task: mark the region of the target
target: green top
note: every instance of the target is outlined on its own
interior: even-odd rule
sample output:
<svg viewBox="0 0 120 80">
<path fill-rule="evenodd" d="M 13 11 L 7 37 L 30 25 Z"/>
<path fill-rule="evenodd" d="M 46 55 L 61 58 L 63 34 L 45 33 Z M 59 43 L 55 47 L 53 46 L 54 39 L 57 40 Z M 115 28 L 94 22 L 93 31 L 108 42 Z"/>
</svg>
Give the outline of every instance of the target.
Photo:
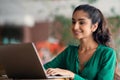
<svg viewBox="0 0 120 80">
<path fill-rule="evenodd" d="M 75 73 L 74 80 L 114 80 L 114 73 L 116 62 L 116 55 L 115 51 L 111 48 L 103 45 L 99 45 L 96 50 L 92 57 L 89 60 L 84 66 L 84 68 L 81 72 L 80 69 L 79 63 L 80 64 L 78 57 L 78 48 L 80 47 L 76 46 L 69 46 L 61 53 L 51 61 L 47 63 L 44 65 L 45 69 L 50 68 L 60 68 L 69 70 Z"/>
</svg>

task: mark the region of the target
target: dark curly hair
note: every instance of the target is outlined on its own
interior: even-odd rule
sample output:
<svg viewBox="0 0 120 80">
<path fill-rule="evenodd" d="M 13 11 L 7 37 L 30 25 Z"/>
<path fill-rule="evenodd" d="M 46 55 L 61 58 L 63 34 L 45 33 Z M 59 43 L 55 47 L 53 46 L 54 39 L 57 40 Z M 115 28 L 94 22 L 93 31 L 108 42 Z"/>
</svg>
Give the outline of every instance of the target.
<svg viewBox="0 0 120 80">
<path fill-rule="evenodd" d="M 76 11 L 82 10 L 87 13 L 88 13 L 89 18 L 92 20 L 92 24 L 98 23 L 98 27 L 94 33 L 93 31 L 93 37 L 95 41 L 99 44 L 102 44 L 107 46 L 111 46 L 111 42 L 110 44 L 111 40 L 112 40 L 110 31 L 106 25 L 106 21 L 101 11 L 98 9 L 94 7 L 87 4 L 83 4 L 85 5 L 80 5 L 74 9 L 76 10 L 73 11 L 73 15 Z"/>
</svg>

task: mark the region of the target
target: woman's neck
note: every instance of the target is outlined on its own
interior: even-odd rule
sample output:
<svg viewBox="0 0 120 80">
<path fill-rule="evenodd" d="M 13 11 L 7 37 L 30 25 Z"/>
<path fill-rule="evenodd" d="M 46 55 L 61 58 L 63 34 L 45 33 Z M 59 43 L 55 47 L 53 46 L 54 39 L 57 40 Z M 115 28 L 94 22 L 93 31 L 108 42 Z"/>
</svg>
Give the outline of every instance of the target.
<svg viewBox="0 0 120 80">
<path fill-rule="evenodd" d="M 83 40 L 80 40 L 80 48 L 81 50 L 85 50 L 86 51 L 87 50 L 96 49 L 98 45 L 98 43 L 92 39 L 87 39 L 89 40 L 85 39 L 81 39 Z"/>
</svg>

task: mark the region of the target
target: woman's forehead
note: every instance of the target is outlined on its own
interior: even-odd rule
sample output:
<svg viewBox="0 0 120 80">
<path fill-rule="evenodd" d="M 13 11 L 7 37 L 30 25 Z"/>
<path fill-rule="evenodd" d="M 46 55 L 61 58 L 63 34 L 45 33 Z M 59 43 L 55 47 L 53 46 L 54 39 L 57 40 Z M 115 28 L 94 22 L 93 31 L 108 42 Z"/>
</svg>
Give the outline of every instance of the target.
<svg viewBox="0 0 120 80">
<path fill-rule="evenodd" d="M 72 16 L 72 19 L 75 20 L 80 20 L 89 19 L 89 17 L 88 13 L 82 10 L 77 10 L 79 11 L 75 11 Z"/>
</svg>

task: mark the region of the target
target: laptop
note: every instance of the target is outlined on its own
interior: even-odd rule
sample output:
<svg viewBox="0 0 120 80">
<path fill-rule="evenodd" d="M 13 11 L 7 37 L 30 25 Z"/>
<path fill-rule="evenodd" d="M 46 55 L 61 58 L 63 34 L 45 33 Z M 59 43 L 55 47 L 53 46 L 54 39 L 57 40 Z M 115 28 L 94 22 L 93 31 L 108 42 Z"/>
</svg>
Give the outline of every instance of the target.
<svg viewBox="0 0 120 80">
<path fill-rule="evenodd" d="M 19 44 L 15 44 L 5 45 L 0 46 L 0 63 L 3 65 L 8 78 L 19 79 L 40 79 L 55 78 L 69 78 L 69 76 L 47 76 L 41 60 L 34 44 L 35 43 L 23 43 Z"/>
</svg>

